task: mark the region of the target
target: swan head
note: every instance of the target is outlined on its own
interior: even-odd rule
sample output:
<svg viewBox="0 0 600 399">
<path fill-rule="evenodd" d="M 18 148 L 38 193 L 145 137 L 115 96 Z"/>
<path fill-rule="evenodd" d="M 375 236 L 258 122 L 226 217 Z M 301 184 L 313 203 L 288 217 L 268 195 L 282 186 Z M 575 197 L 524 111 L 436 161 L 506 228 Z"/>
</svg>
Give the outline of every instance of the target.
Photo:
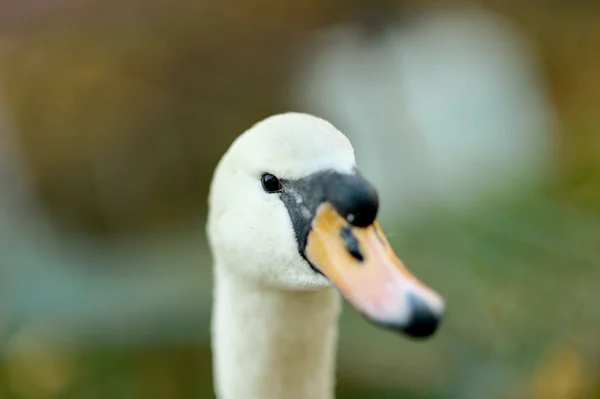
<svg viewBox="0 0 600 399">
<path fill-rule="evenodd" d="M 209 197 L 208 235 L 215 263 L 229 275 L 266 288 L 289 290 L 312 290 L 335 286 L 358 311 L 377 324 L 403 331 L 412 337 L 427 337 L 434 333 L 444 312 L 444 302 L 438 294 L 417 280 L 395 255 L 376 220 L 379 204 L 377 193 L 356 167 L 353 147 L 346 136 L 325 120 L 302 113 L 287 113 L 272 116 L 256 124 L 236 139 L 221 159 L 214 174 Z"/>
</svg>

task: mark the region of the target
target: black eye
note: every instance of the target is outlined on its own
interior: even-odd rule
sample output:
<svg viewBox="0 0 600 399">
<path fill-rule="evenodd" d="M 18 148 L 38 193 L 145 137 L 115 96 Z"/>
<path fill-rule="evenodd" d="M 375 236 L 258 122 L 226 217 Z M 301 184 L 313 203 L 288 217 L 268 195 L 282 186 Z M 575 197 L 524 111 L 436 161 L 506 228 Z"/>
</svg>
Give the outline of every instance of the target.
<svg viewBox="0 0 600 399">
<path fill-rule="evenodd" d="M 267 173 L 267 174 L 262 175 L 261 180 L 262 185 L 264 190 L 268 193 L 273 193 L 281 191 L 283 188 L 283 186 L 281 182 L 278 178 L 273 175 Z"/>
</svg>

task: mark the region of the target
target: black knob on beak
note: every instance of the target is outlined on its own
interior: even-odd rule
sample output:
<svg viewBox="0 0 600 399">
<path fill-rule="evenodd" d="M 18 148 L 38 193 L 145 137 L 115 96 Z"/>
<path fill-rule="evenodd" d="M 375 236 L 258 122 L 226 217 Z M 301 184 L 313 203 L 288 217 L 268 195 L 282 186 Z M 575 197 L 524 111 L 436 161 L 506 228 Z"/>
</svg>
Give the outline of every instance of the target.
<svg viewBox="0 0 600 399">
<path fill-rule="evenodd" d="M 378 210 L 379 203 L 377 193 L 374 187 L 359 174 L 350 175 L 342 174 L 336 174 L 335 177 L 326 188 L 325 199 L 331 203 L 339 214 L 348 220 L 353 226 L 364 227 L 371 225 L 375 220 Z"/>
</svg>

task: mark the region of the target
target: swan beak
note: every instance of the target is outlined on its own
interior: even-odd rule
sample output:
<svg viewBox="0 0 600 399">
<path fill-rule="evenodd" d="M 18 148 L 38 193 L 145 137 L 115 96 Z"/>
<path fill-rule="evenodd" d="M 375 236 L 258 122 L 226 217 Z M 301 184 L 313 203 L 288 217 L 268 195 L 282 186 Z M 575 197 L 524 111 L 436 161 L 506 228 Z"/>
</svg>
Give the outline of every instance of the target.
<svg viewBox="0 0 600 399">
<path fill-rule="evenodd" d="M 435 333 L 444 313 L 444 302 L 440 295 L 419 281 L 395 255 L 377 221 L 366 227 L 354 226 L 341 216 L 330 203 L 326 202 L 318 207 L 307 241 L 305 255 L 310 262 L 331 281 L 353 306 L 358 311 L 374 323 L 403 332 L 409 336 L 417 338 L 429 337 Z"/>
</svg>

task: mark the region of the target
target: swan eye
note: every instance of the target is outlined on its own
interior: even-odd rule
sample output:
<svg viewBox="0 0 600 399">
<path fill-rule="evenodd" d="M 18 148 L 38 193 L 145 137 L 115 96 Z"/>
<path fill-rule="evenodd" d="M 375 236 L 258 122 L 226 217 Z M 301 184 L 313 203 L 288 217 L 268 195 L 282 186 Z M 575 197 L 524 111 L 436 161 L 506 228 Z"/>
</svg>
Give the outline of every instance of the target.
<svg viewBox="0 0 600 399">
<path fill-rule="evenodd" d="M 261 180 L 262 186 L 264 190 L 268 193 L 273 193 L 281 191 L 283 188 L 283 186 L 281 182 L 278 178 L 271 174 L 265 173 L 267 174 L 262 175 Z"/>
</svg>

